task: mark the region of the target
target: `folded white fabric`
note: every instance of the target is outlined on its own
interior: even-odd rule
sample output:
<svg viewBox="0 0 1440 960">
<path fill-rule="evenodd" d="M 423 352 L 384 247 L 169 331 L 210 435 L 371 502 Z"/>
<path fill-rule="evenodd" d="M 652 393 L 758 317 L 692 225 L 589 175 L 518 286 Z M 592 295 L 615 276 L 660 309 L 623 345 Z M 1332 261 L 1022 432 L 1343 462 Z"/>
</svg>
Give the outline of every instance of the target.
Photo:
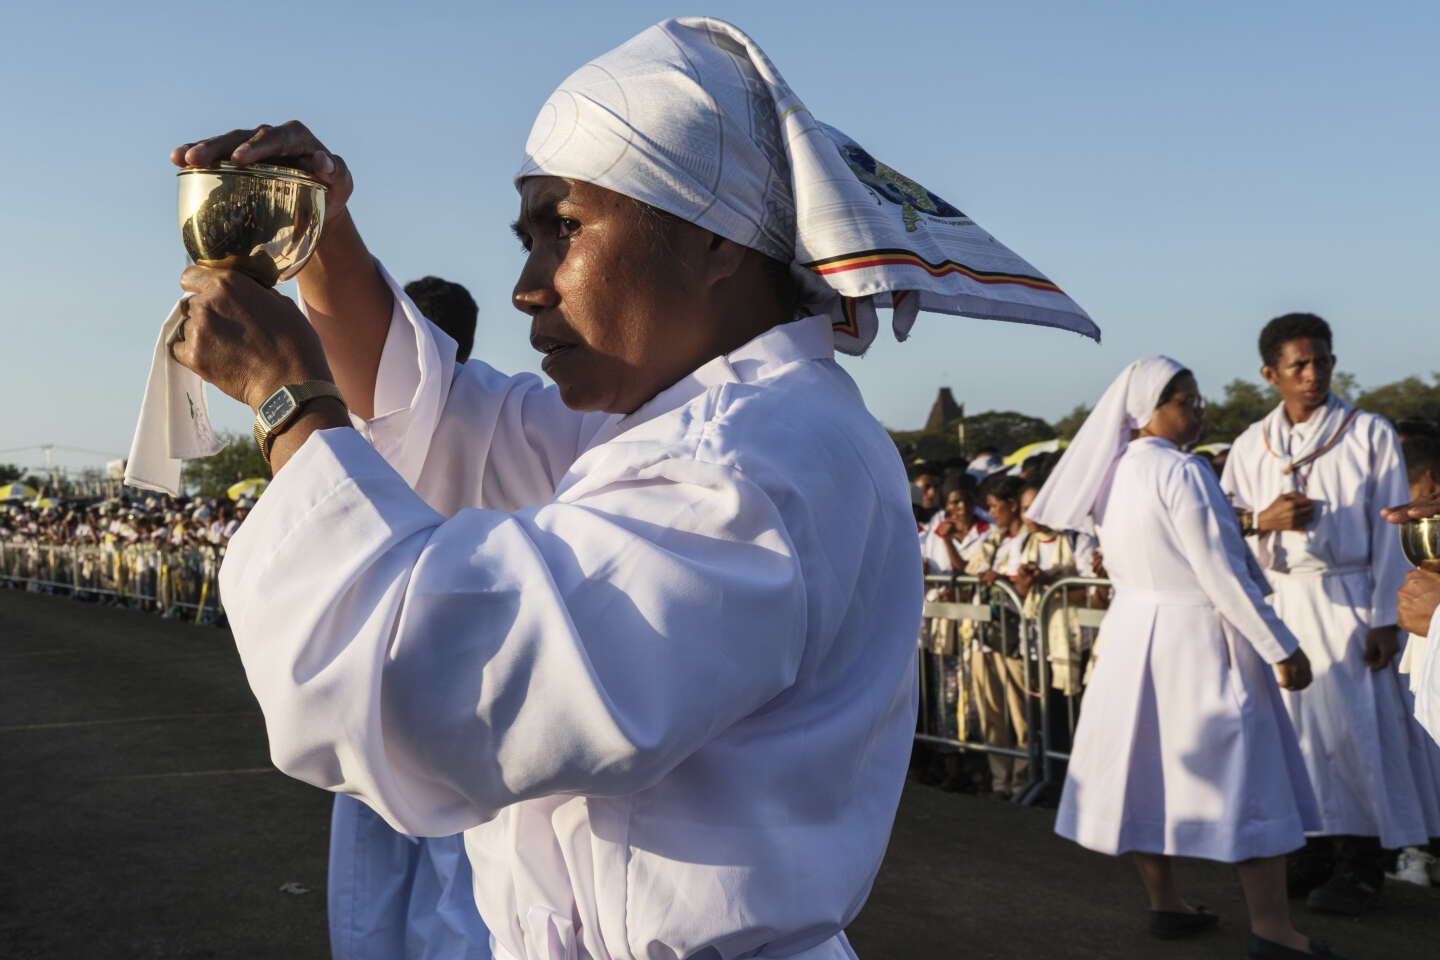
<svg viewBox="0 0 1440 960">
<path fill-rule="evenodd" d="M 690 17 L 664 21 L 576 71 L 549 97 L 533 125 L 516 183 L 531 175 L 550 175 L 590 182 L 645 202 L 788 264 L 805 287 L 804 311 L 830 318 L 837 350 L 862 354 L 877 334 L 876 307 L 892 308 L 894 334 L 904 341 L 919 310 L 1058 327 L 1099 339 L 1099 330 L 1086 313 L 1057 286 L 951 204 L 880 161 L 839 130 L 815 119 L 756 43 L 737 27 L 718 19 Z"/>
<path fill-rule="evenodd" d="M 171 310 L 163 323 L 156 345 L 138 422 L 127 462 L 124 481 L 127 486 L 179 495 L 182 460 L 212 456 L 226 445 L 215 436 L 209 417 L 204 380 L 169 356 L 169 345 L 182 321 L 182 298 Z"/>
</svg>

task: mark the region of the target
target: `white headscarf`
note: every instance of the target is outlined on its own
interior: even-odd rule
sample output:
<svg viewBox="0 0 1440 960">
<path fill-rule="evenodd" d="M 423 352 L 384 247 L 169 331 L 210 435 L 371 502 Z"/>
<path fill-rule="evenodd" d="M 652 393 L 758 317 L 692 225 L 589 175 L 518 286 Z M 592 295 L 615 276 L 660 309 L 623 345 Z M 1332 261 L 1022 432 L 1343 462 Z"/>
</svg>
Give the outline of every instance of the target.
<svg viewBox="0 0 1440 960">
<path fill-rule="evenodd" d="M 891 307 L 896 338 L 905 340 L 919 310 L 1060 327 L 1099 339 L 1099 329 L 1083 310 L 1042 274 L 941 198 L 877 160 L 847 136 L 813 118 L 760 48 L 736 26 L 712 18 L 679 18 L 660 23 L 575 71 L 544 104 L 530 133 L 516 185 L 526 176 L 549 175 L 592 183 L 640 200 L 788 264 L 802 284 L 804 312 L 830 316 L 838 350 L 862 354 L 877 333 L 876 307 Z"/>
<path fill-rule="evenodd" d="M 1169 357 L 1155 356 L 1138 359 L 1127 366 L 1105 392 L 1079 430 L 1027 512 L 1028 519 L 1052 529 L 1094 532 L 1093 511 L 1097 499 L 1107 485 L 1112 469 L 1131 440 L 1132 432 L 1149 423 L 1168 382 L 1187 368 Z"/>
</svg>

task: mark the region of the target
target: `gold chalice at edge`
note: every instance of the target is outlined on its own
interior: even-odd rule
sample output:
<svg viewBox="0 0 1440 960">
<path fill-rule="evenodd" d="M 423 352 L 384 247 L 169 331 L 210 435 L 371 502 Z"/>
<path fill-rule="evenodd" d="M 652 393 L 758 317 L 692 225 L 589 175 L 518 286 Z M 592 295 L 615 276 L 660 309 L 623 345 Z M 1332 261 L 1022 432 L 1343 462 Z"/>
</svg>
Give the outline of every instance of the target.
<svg viewBox="0 0 1440 960">
<path fill-rule="evenodd" d="M 1400 527 L 1400 535 L 1403 550 L 1407 558 L 1414 566 L 1433 572 L 1440 572 L 1440 516 L 1422 519 L 1405 521 Z"/>
<path fill-rule="evenodd" d="M 276 164 L 239 165 L 223 162 L 208 168 L 185 168 L 178 173 L 178 217 L 182 240 L 190 260 L 200 266 L 238 269 L 271 288 L 298 273 L 315 249 L 324 220 L 326 186 L 303 171 Z"/>
</svg>

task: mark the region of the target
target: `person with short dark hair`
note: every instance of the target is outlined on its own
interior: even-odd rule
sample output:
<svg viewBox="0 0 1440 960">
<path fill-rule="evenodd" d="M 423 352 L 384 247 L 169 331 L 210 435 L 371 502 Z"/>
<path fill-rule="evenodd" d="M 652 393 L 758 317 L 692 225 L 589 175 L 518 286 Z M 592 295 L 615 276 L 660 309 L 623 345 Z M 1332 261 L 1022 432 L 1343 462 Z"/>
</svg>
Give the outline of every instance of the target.
<svg viewBox="0 0 1440 960">
<path fill-rule="evenodd" d="M 1440 492 L 1440 436 L 1418 433 L 1414 433 L 1402 442 L 1403 457 L 1407 468 L 1407 478 L 1411 501 L 1420 500 Z"/>
<path fill-rule="evenodd" d="M 916 461 L 908 471 L 912 479 L 911 490 L 912 507 L 919 530 L 924 532 L 937 520 L 942 511 L 941 481 L 938 470 L 927 461 Z"/>
<path fill-rule="evenodd" d="M 1409 569 L 1396 535 L 1380 517 L 1381 508 L 1405 502 L 1409 487 L 1396 431 L 1383 417 L 1356 409 L 1330 390 L 1335 361 L 1330 325 L 1314 314 L 1292 313 L 1270 320 L 1259 336 L 1262 377 L 1279 391 L 1281 403 L 1234 441 L 1221 483 L 1236 505 L 1255 512 L 1250 547 L 1274 590 L 1272 605 L 1314 664 L 1315 681 L 1307 690 L 1283 692 L 1320 805 L 1324 824 L 1304 850 L 1290 856 L 1289 882 L 1292 895 L 1307 895 L 1312 908 L 1358 916 L 1373 907 L 1384 881 L 1381 850 L 1423 844 L 1440 832 L 1440 798 L 1423 733 L 1406 709 L 1394 661 L 1398 650 L 1397 591 Z"/>
<path fill-rule="evenodd" d="M 404 290 L 422 314 L 456 342 L 456 363 L 467 362 L 472 351 L 478 314 L 478 307 L 466 288 L 462 285 L 433 276 L 426 276 L 405 285 Z"/>
<path fill-rule="evenodd" d="M 970 653 L 970 670 L 982 735 L 988 746 L 1024 750 L 1029 744 L 1029 720 L 1024 687 L 1025 665 L 1019 618 L 1021 612 L 1006 591 L 993 589 L 998 582 L 1011 583 L 1022 567 L 1027 536 L 1019 502 L 1024 483 L 1017 477 L 994 474 L 980 488 L 993 524 L 983 548 L 984 565 L 972 567 L 981 581 L 980 601 L 1004 606 L 1006 614 L 997 622 L 982 624 Z M 988 755 L 991 777 L 991 793 L 997 799 L 1011 799 L 1029 784 L 1030 765 L 1026 759 L 993 752 Z"/>
</svg>

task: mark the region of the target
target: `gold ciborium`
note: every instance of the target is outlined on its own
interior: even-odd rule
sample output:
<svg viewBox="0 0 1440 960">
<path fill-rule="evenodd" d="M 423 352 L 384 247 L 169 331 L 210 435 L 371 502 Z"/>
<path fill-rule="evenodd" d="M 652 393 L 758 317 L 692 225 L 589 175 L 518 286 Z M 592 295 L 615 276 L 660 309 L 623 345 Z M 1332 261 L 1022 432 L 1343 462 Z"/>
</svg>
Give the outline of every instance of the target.
<svg viewBox="0 0 1440 960">
<path fill-rule="evenodd" d="M 1440 572 L 1440 516 L 1423 519 L 1405 521 L 1400 527 L 1400 533 L 1402 548 L 1407 558 L 1414 566 L 1434 572 Z"/>
<path fill-rule="evenodd" d="M 296 275 L 316 248 L 324 219 L 326 187 L 304 172 L 293 168 L 268 164 L 237 165 L 223 161 L 212 168 L 187 168 L 179 171 L 178 211 L 181 236 L 191 261 L 201 266 L 237 269 L 270 287 Z"/>
</svg>

